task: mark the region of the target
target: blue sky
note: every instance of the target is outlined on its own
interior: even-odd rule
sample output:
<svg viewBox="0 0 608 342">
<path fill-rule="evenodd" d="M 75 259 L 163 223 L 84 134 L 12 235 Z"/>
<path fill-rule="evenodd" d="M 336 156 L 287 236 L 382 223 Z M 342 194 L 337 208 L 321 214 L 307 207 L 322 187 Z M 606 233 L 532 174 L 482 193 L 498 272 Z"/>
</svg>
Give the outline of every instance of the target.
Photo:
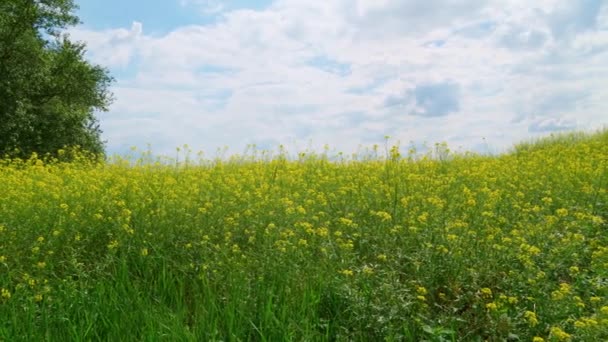
<svg viewBox="0 0 608 342">
<path fill-rule="evenodd" d="M 558 131 L 598 129 L 608 124 L 608 0 L 541 0 L 534 2 L 519 0 L 425 0 L 264 0 L 250 1 L 194 0 L 106 1 L 80 0 L 78 14 L 84 24 L 70 30 L 71 38 L 88 43 L 87 59 L 107 67 L 117 80 L 113 87 L 116 100 L 108 112 L 98 113 L 109 153 L 126 153 L 131 146 L 145 147 L 149 143 L 155 153 L 173 154 L 175 147 L 186 144 L 209 155 L 226 146 L 238 154 L 250 143 L 269 149 L 281 143 L 293 151 L 311 147 L 319 150 L 326 144 L 347 154 L 376 143 L 383 144 L 385 135 L 402 145 L 447 142 L 453 149 L 504 151 L 517 141 Z"/>
</svg>

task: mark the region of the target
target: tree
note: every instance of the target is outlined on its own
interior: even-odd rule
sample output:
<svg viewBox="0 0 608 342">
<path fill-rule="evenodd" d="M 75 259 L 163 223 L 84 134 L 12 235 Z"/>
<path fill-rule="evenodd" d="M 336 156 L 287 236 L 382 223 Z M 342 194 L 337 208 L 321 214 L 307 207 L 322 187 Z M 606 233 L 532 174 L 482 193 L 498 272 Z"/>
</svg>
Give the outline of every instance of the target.
<svg viewBox="0 0 608 342">
<path fill-rule="evenodd" d="M 0 155 L 26 156 L 34 152 L 41 154 L 49 153 L 53 154 L 65 146 L 79 146 L 88 151 L 99 154 L 104 153 L 104 144 L 101 139 L 101 132 L 94 111 L 106 111 L 113 98 L 108 88 L 113 80 L 106 69 L 88 62 L 84 59 L 85 47 L 83 43 L 70 41 L 64 30 L 79 23 L 79 18 L 72 13 L 78 8 L 72 0 L 0 0 Z"/>
</svg>

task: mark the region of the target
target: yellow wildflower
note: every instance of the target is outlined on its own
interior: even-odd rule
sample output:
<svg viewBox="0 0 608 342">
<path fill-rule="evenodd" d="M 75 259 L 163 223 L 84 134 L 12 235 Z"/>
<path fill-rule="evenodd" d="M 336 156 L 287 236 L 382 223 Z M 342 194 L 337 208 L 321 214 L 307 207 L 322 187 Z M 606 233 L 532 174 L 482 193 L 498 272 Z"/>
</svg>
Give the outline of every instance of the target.
<svg viewBox="0 0 608 342">
<path fill-rule="evenodd" d="M 11 298 L 11 294 L 9 290 L 4 288 L 1 288 L 0 292 L 3 299 L 9 299 Z"/>
<path fill-rule="evenodd" d="M 426 288 L 421 286 L 417 286 L 416 289 L 417 294 L 422 295 L 426 295 L 428 292 Z"/>
<path fill-rule="evenodd" d="M 559 341 L 566 341 L 571 339 L 571 335 L 562 330 L 561 328 L 557 327 L 551 327 L 550 330 L 550 336 L 556 337 L 555 338 Z"/>
<path fill-rule="evenodd" d="M 338 272 L 346 276 L 353 276 L 354 274 L 353 270 L 345 269 Z"/>
<path fill-rule="evenodd" d="M 527 320 L 529 325 L 532 327 L 536 326 L 538 324 L 538 320 L 535 312 L 531 311 L 525 311 L 524 316 Z"/>
<path fill-rule="evenodd" d="M 119 243 L 117 240 L 112 240 L 107 246 L 108 249 L 113 250 L 111 249 L 116 249 L 118 247 Z"/>
<path fill-rule="evenodd" d="M 491 311 L 496 311 L 498 308 L 497 304 L 493 302 L 486 304 L 486 308 Z"/>
<path fill-rule="evenodd" d="M 492 290 L 489 288 L 483 288 L 480 290 L 482 298 L 492 298 Z"/>
</svg>

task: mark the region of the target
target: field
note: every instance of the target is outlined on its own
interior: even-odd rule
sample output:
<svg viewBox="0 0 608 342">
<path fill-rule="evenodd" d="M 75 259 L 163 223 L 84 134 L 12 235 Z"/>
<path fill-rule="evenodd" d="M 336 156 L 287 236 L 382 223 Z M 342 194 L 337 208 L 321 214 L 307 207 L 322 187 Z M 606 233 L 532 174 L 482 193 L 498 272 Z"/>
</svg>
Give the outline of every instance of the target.
<svg viewBox="0 0 608 342">
<path fill-rule="evenodd" d="M 326 154 L 301 154 L 294 158 L 260 153 L 223 160 L 183 159 L 172 164 L 156 161 L 149 155 L 97 164 L 80 155 L 72 164 L 33 156 L 30 160 L 2 160 L 0 167 L 0 341 L 72 340 L 259 341 L 476 341 L 608 341 L 608 131 L 560 135 L 515 146 L 512 152 L 497 156 L 450 153 L 445 145 L 438 145 L 431 155 L 400 155 L 397 148 L 373 151 L 359 158 L 330 159 Z"/>
</svg>

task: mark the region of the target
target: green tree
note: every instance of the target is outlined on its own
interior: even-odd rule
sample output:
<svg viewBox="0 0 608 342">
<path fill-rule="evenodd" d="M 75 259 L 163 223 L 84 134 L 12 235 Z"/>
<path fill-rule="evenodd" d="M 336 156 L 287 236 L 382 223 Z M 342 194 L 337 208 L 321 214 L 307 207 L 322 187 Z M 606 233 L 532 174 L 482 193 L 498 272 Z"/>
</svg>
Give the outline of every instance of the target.
<svg viewBox="0 0 608 342">
<path fill-rule="evenodd" d="M 113 80 L 106 69 L 88 62 L 84 59 L 85 47 L 83 43 L 70 41 L 65 29 L 79 23 L 79 18 L 73 14 L 77 7 L 72 0 L 0 0 L 0 155 L 27 156 L 33 152 L 52 154 L 65 146 L 79 146 L 88 151 L 101 154 L 105 151 L 95 111 L 106 111 L 113 98 L 108 88 Z"/>
</svg>

